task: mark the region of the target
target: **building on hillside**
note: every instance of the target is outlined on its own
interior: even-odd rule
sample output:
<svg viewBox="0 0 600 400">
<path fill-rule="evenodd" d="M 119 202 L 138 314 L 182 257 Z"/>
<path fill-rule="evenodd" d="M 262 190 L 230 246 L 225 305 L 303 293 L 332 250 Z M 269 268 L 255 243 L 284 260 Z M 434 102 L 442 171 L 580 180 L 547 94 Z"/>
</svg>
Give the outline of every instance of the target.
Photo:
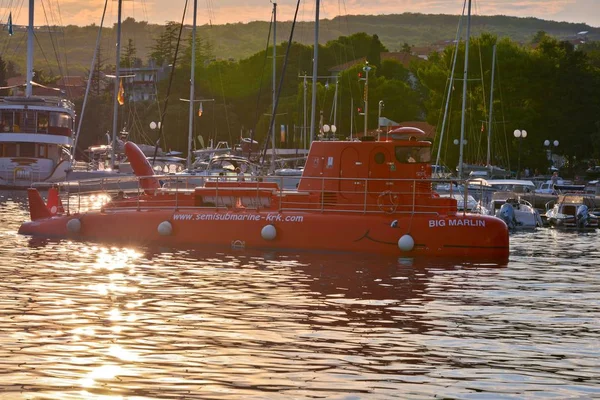
<svg viewBox="0 0 600 400">
<path fill-rule="evenodd" d="M 42 85 L 34 83 L 32 87 L 32 94 L 39 96 L 63 96 L 72 99 L 81 97 L 85 94 L 86 84 L 85 78 L 81 76 L 65 76 L 56 81 L 54 84 Z M 19 75 L 7 79 L 7 86 L 10 87 L 13 96 L 25 96 L 26 76 Z"/>
<path fill-rule="evenodd" d="M 156 85 L 159 80 L 162 79 L 162 73 L 163 68 L 159 68 L 153 65 L 148 65 L 150 66 L 135 68 L 120 68 L 120 75 L 123 76 L 123 84 L 125 95 L 125 99 L 128 101 L 156 101 Z"/>
</svg>

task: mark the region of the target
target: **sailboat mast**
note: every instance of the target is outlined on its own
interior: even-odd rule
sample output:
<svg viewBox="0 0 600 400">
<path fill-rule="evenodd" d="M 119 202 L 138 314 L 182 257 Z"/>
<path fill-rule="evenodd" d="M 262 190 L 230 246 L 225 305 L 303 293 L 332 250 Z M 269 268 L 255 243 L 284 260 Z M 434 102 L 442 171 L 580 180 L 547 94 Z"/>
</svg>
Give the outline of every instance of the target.
<svg viewBox="0 0 600 400">
<path fill-rule="evenodd" d="M 316 106 L 317 77 L 318 53 L 318 45 L 319 23 L 319 17 L 320 1 L 316 0 L 315 13 L 315 37 L 314 46 L 313 67 L 311 107 L 311 117 L 310 138 L 310 142 L 314 141 L 315 136 Z"/>
<path fill-rule="evenodd" d="M 488 125 L 487 146 L 487 165 L 492 171 L 491 156 L 491 142 L 493 110 L 493 105 L 494 83 L 495 72 L 496 52 L 497 48 L 495 43 L 493 46 L 492 70 L 491 79 L 490 100 L 489 119 Z"/>
<path fill-rule="evenodd" d="M 111 160 L 110 164 L 112 169 L 114 170 L 115 164 L 115 152 L 117 132 L 118 103 L 118 99 L 120 80 L 120 59 L 121 37 L 121 29 L 122 7 L 122 0 L 118 0 L 118 18 L 117 22 L 116 45 L 116 53 L 115 76 L 113 107 L 113 120 L 112 133 L 111 156 Z"/>
<path fill-rule="evenodd" d="M 188 171 L 192 168 L 192 151 L 193 129 L 194 109 L 195 87 L 195 77 L 196 41 L 197 11 L 197 0 L 194 0 L 193 11 L 192 43 L 191 46 L 191 61 L 190 84 L 189 118 L 188 143 L 187 166 Z"/>
<path fill-rule="evenodd" d="M 463 79 L 463 92 L 461 116 L 461 128 L 459 148 L 459 165 L 458 178 L 461 179 L 463 178 L 463 163 L 464 151 L 465 129 L 465 119 L 467 88 L 468 71 L 469 49 L 471 17 L 471 6 L 472 2 L 469 0 L 468 3 L 467 26 L 466 40 L 465 51 L 464 68 Z"/>
<path fill-rule="evenodd" d="M 29 0 L 29 18 L 27 44 L 27 68 L 26 97 L 30 97 L 32 94 L 32 84 L 31 84 L 33 77 L 33 56 L 34 26 L 34 0 Z"/>
<path fill-rule="evenodd" d="M 276 25 L 276 15 L 277 3 L 273 3 L 273 51 L 272 82 L 272 116 L 271 120 L 272 144 L 272 150 L 271 165 L 270 170 L 274 172 L 275 166 L 275 162 L 276 156 L 275 151 L 276 145 L 274 124 L 275 126 L 276 87 Z"/>
<path fill-rule="evenodd" d="M 306 146 L 307 130 L 307 77 L 305 72 L 303 79 L 303 113 L 303 134 L 302 138 L 303 148 L 306 149 L 307 145 Z"/>
</svg>

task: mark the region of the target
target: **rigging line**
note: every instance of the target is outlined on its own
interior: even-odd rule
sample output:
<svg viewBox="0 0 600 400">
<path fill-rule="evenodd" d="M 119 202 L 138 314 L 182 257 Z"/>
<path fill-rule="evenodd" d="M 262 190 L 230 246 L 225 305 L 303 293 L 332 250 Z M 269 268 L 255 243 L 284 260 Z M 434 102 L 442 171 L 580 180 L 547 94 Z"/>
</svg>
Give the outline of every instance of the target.
<svg viewBox="0 0 600 400">
<path fill-rule="evenodd" d="M 456 43 L 453 55 L 452 67 L 450 77 L 447 88 L 448 92 L 444 111 L 443 116 L 442 124 L 439 135 L 438 152 L 436 159 L 436 165 L 440 166 L 441 147 L 443 140 L 448 111 L 454 84 L 453 84 L 455 68 L 459 49 L 460 39 L 459 41 L 462 28 L 462 20 L 463 20 L 466 7 L 466 0 L 463 3 L 463 9 L 459 21 L 455 38 Z"/>
<path fill-rule="evenodd" d="M 78 125 L 73 144 L 71 157 L 74 159 L 78 141 L 80 136 L 83 118 L 85 112 L 87 101 L 88 96 L 90 91 L 93 73 L 98 55 L 99 49 L 99 45 L 105 17 L 106 13 L 107 6 L 108 0 L 105 0 L 103 12 L 97 36 L 95 50 L 90 67 L 90 75 L 87 84 L 83 102 L 81 112 L 81 114 L 79 118 Z M 100 76 L 97 77 L 100 79 Z"/>
<path fill-rule="evenodd" d="M 175 74 L 177 58 L 179 51 L 182 33 L 184 25 L 185 17 L 188 6 L 188 0 L 186 0 L 185 3 L 180 26 L 177 43 L 176 44 L 172 67 L 171 71 L 165 100 L 162 112 L 160 116 L 160 121 L 161 123 L 159 128 L 158 137 L 155 143 L 155 147 L 152 162 L 154 164 L 156 157 L 159 145 L 160 140 L 163 135 L 163 131 L 164 119 L 166 114 L 166 110 L 168 105 L 174 74 Z"/>
<path fill-rule="evenodd" d="M 479 63 L 480 71 L 480 78 L 482 87 L 483 103 L 483 113 L 484 119 L 488 119 L 487 97 L 485 88 L 485 84 L 483 66 L 482 47 L 483 43 L 482 38 L 480 35 L 478 42 Z"/>
<path fill-rule="evenodd" d="M 500 71 L 500 62 L 497 58 L 496 64 L 496 68 L 498 77 L 497 82 L 498 80 L 500 103 L 502 114 L 502 127 L 504 135 L 502 135 L 504 139 L 505 144 L 504 148 L 506 151 L 506 157 L 507 167 L 510 171 L 510 157 L 508 141 L 508 136 L 506 130 L 507 125 L 505 118 L 506 114 L 504 110 L 504 103 L 502 87 L 502 81 L 500 78 L 501 69 Z"/>
<path fill-rule="evenodd" d="M 231 126 L 229 118 L 229 110 L 226 103 L 225 96 L 225 91 L 222 71 L 220 62 L 216 65 L 221 92 L 221 96 L 223 100 L 223 108 L 225 116 L 225 121 L 230 142 L 233 142 L 233 139 L 231 131 Z M 209 0 L 207 2 L 207 11 L 211 20 L 215 18 L 213 2 Z M 207 54 L 211 56 L 212 48 L 208 39 L 205 43 L 204 48 Z M 211 22 L 207 31 L 211 34 L 208 34 L 210 40 L 215 38 L 211 36 L 212 34 L 213 26 Z M 216 114 L 214 110 L 213 113 L 213 127 L 215 126 Z M 216 110 L 216 101 L 212 109 Z M 217 133 L 215 130 L 214 134 L 216 139 Z M 220 43 L 217 39 L 215 42 Z"/>
<path fill-rule="evenodd" d="M 273 133 L 274 121 L 276 117 L 278 105 L 282 89 L 288 62 L 290 49 L 292 45 L 293 34 L 295 29 L 300 2 L 302 0 L 298 0 L 296 6 L 294 17 L 291 28 L 285 56 L 281 75 L 279 84 L 277 90 L 277 94 L 275 98 L 275 103 L 273 107 L 273 112 L 269 126 L 269 130 L 267 138 L 270 138 Z M 266 153 L 266 147 L 265 149 L 265 153 L 263 157 L 263 164 L 265 159 Z M 273 152 L 276 150 L 272 148 Z M 265 141 L 268 143 L 268 139 Z M 274 168 L 275 166 L 271 167 Z"/>
<path fill-rule="evenodd" d="M 255 112 L 254 125 L 251 134 L 250 138 L 252 144 L 254 139 L 255 133 L 257 129 L 260 116 L 260 101 L 262 96 L 263 82 L 264 72 L 260 77 L 259 90 L 257 95 Z M 260 71 L 265 71 L 268 58 L 268 50 L 270 42 L 272 28 L 273 22 L 273 13 L 272 11 L 267 40 L 265 51 L 265 56 L 263 61 L 263 65 Z M 251 153 L 251 146 L 250 147 L 248 157 L 250 157 Z"/>
<path fill-rule="evenodd" d="M 43 56 L 48 66 L 50 74 L 53 76 L 54 74 L 51 64 L 50 64 L 48 59 L 39 40 L 38 35 L 34 33 L 34 37 Z"/>
<path fill-rule="evenodd" d="M 60 5 L 58 1 L 59 0 L 56 0 L 56 8 L 58 11 L 58 25 L 60 28 L 61 36 L 62 40 L 62 44 L 64 59 L 64 66 L 66 73 L 67 76 L 70 76 L 69 71 L 68 55 L 67 48 L 65 40 L 65 32 Z M 69 93 L 70 97 L 73 93 Z M 57 40 L 57 45 L 58 43 L 58 38 Z"/>
<path fill-rule="evenodd" d="M 54 38 L 51 30 L 50 29 L 50 24 L 46 13 L 46 9 L 44 5 L 44 1 L 41 1 L 42 7 L 44 13 L 44 17 L 46 21 L 48 28 L 48 32 L 49 36 L 57 63 L 57 67 L 60 75 L 64 76 L 61 65 L 56 46 L 54 42 Z M 39 40 L 35 34 L 36 40 L 39 45 Z M 53 70 L 52 69 L 49 65 L 51 71 Z M 47 58 L 46 61 L 48 62 Z"/>
</svg>

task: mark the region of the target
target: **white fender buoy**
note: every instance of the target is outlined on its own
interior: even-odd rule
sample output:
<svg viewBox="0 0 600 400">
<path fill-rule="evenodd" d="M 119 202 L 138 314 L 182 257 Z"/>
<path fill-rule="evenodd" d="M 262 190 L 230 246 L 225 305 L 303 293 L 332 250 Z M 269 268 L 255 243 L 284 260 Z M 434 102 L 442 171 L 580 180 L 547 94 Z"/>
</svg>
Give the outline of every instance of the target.
<svg viewBox="0 0 600 400">
<path fill-rule="evenodd" d="M 406 252 L 411 251 L 414 247 L 414 240 L 411 235 L 407 234 L 404 234 L 398 241 L 398 246 L 401 250 Z"/>
<path fill-rule="evenodd" d="M 68 232 L 73 233 L 77 233 L 80 231 L 81 227 L 81 222 L 79 219 L 75 218 L 73 218 L 68 221 L 66 225 Z"/>
<path fill-rule="evenodd" d="M 266 240 L 271 240 L 275 239 L 277 232 L 276 233 L 276 228 L 272 225 L 267 225 L 262 228 L 261 233 L 262 238 Z"/>
<path fill-rule="evenodd" d="M 171 235 L 172 231 L 172 226 L 170 222 L 168 221 L 164 221 L 159 224 L 157 229 L 159 234 L 162 236 L 167 236 Z"/>
</svg>

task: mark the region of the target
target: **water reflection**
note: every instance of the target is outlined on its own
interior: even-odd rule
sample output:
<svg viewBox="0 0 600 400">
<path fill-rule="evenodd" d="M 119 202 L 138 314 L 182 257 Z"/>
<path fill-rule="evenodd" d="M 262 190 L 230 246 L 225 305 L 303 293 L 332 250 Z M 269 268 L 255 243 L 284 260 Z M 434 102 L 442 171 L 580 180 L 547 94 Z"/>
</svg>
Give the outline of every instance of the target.
<svg viewBox="0 0 600 400">
<path fill-rule="evenodd" d="M 15 234 L 20 222 L 28 217 L 20 202 L 0 196 L 3 224 L 0 230 L 0 322 L 0 398 L 122 399 L 181 398 L 420 398 L 472 398 L 599 397 L 600 355 L 597 349 L 600 310 L 597 235 L 563 235 L 552 230 L 512 235 L 511 261 L 507 266 L 473 265 L 460 261 L 395 259 L 336 254 L 233 252 L 118 247 L 68 241 L 34 240 Z"/>
</svg>

